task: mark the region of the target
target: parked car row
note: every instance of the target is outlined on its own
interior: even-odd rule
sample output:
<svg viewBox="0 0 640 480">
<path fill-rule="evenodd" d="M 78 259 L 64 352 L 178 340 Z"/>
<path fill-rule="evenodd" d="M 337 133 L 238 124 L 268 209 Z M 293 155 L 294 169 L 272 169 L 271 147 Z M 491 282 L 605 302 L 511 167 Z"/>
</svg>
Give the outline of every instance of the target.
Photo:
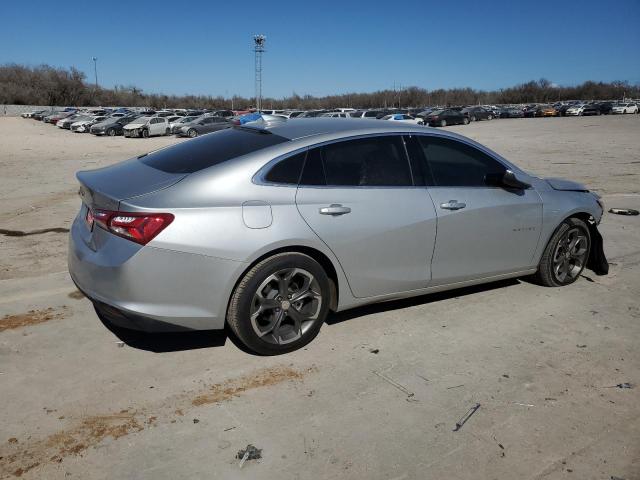
<svg viewBox="0 0 640 480">
<path fill-rule="evenodd" d="M 147 110 L 137 112 L 126 108 L 114 109 L 90 109 L 80 110 L 73 108 L 67 108 L 63 110 L 44 110 L 26 113 L 21 116 L 31 118 L 52 124 L 75 133 L 91 133 L 97 136 L 112 136 L 139 137 L 146 138 L 152 136 L 175 134 L 179 136 L 194 137 L 203 134 L 227 128 L 233 125 L 231 120 L 236 114 L 230 110 L 185 110 L 175 111 L 163 110 L 159 111 Z"/>
<path fill-rule="evenodd" d="M 122 135 L 128 138 L 143 138 L 162 135 L 174 135 L 193 138 L 203 134 L 217 131 L 258 119 L 262 115 L 285 118 L 339 118 L 348 119 L 361 118 L 437 127 L 445 127 L 451 125 L 465 125 L 476 121 L 511 118 L 522 118 L 624 114 L 639 114 L 638 102 L 576 101 L 539 104 L 500 106 L 495 105 L 410 108 L 405 109 L 389 108 L 370 109 L 338 108 L 331 110 L 284 110 L 264 109 L 259 112 L 252 110 L 235 110 L 173 109 L 153 110 L 149 109 L 137 111 L 127 108 L 100 108 L 80 109 L 69 107 L 59 110 L 52 109 L 27 112 L 21 116 L 52 124 L 75 133 L 91 133 L 98 136 L 115 136 Z"/>
</svg>

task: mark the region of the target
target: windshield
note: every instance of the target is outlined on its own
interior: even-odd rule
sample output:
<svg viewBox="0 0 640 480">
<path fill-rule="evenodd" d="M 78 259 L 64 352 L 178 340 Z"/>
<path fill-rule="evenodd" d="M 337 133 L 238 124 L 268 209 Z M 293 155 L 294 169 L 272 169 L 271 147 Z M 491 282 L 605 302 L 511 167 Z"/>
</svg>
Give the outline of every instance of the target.
<svg viewBox="0 0 640 480">
<path fill-rule="evenodd" d="M 435 110 L 431 112 L 430 115 L 438 115 L 444 112 L 444 110 Z"/>
</svg>

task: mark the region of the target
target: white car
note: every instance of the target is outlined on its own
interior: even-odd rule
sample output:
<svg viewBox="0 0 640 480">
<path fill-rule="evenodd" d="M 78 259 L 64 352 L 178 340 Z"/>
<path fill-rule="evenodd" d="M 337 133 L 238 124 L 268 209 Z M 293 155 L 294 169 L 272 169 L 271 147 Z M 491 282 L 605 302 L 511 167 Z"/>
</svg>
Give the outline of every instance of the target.
<svg viewBox="0 0 640 480">
<path fill-rule="evenodd" d="M 425 123 L 422 119 L 411 116 L 413 115 L 403 114 L 392 114 L 382 117 L 381 120 L 383 120 L 414 124 L 422 125 Z"/>
<path fill-rule="evenodd" d="M 351 118 L 348 112 L 326 112 L 328 113 L 321 114 L 320 117 L 340 118 Z"/>
<path fill-rule="evenodd" d="M 87 116 L 73 123 L 70 128 L 71 131 L 77 133 L 82 133 L 89 132 L 91 126 L 96 123 L 101 121 L 107 118 L 107 116 Z"/>
<path fill-rule="evenodd" d="M 160 117 L 154 116 L 152 117 L 141 117 L 136 119 L 131 123 L 128 124 L 123 127 L 123 132 L 125 137 L 140 137 L 147 138 L 151 136 L 162 135 L 168 135 L 170 132 L 170 127 L 166 117 Z"/>
<path fill-rule="evenodd" d="M 581 116 L 583 113 L 585 106 L 584 104 L 579 104 L 581 105 L 576 105 L 567 109 L 566 111 L 566 115 L 569 116 Z"/>
<path fill-rule="evenodd" d="M 612 114 L 638 114 L 638 105 L 635 103 L 623 103 L 612 106 Z"/>
</svg>

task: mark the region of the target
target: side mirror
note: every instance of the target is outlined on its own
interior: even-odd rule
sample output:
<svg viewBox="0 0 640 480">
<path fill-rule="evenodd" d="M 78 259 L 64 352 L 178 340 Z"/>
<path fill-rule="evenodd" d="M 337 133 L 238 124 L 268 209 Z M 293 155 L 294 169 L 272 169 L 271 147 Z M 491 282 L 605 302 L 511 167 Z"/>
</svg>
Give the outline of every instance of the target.
<svg viewBox="0 0 640 480">
<path fill-rule="evenodd" d="M 531 185 L 517 178 L 514 172 L 510 170 L 506 170 L 502 178 L 502 184 L 507 187 L 511 188 L 520 189 L 528 189 Z"/>
<path fill-rule="evenodd" d="M 518 179 L 514 172 L 510 170 L 505 170 L 505 172 L 501 174 L 490 174 L 485 176 L 485 182 L 487 185 L 505 188 L 516 189 L 522 190 L 530 187 L 531 185 L 525 182 Z"/>
</svg>

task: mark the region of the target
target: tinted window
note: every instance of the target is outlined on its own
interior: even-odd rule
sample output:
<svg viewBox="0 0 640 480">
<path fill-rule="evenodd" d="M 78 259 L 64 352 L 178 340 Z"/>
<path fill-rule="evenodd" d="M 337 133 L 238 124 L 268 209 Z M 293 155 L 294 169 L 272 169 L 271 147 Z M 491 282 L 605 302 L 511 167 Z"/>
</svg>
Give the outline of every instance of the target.
<svg viewBox="0 0 640 480">
<path fill-rule="evenodd" d="M 265 181 L 282 184 L 298 185 L 304 162 L 306 155 L 306 151 L 305 151 L 282 160 L 273 166 L 265 176 Z"/>
<path fill-rule="evenodd" d="M 322 186 L 326 185 L 324 169 L 322 162 L 321 149 L 319 148 L 315 148 L 308 151 L 303 173 L 300 182 L 301 185 L 316 186 Z"/>
<path fill-rule="evenodd" d="M 475 148 L 454 140 L 432 137 L 420 136 L 419 140 L 430 169 L 436 186 L 486 186 L 485 178 L 504 173 L 506 169 L 502 164 Z"/>
<path fill-rule="evenodd" d="M 383 136 L 365 138 L 334 143 L 322 147 L 322 160 L 327 185 L 334 186 L 412 186 L 413 184 L 410 171 L 401 138 L 393 136 Z"/>
<path fill-rule="evenodd" d="M 198 171 L 240 156 L 288 141 L 286 138 L 260 130 L 256 130 L 249 128 L 236 127 L 196 138 L 149 154 L 139 159 L 142 163 L 157 169 L 170 173 L 190 173 Z"/>
</svg>

